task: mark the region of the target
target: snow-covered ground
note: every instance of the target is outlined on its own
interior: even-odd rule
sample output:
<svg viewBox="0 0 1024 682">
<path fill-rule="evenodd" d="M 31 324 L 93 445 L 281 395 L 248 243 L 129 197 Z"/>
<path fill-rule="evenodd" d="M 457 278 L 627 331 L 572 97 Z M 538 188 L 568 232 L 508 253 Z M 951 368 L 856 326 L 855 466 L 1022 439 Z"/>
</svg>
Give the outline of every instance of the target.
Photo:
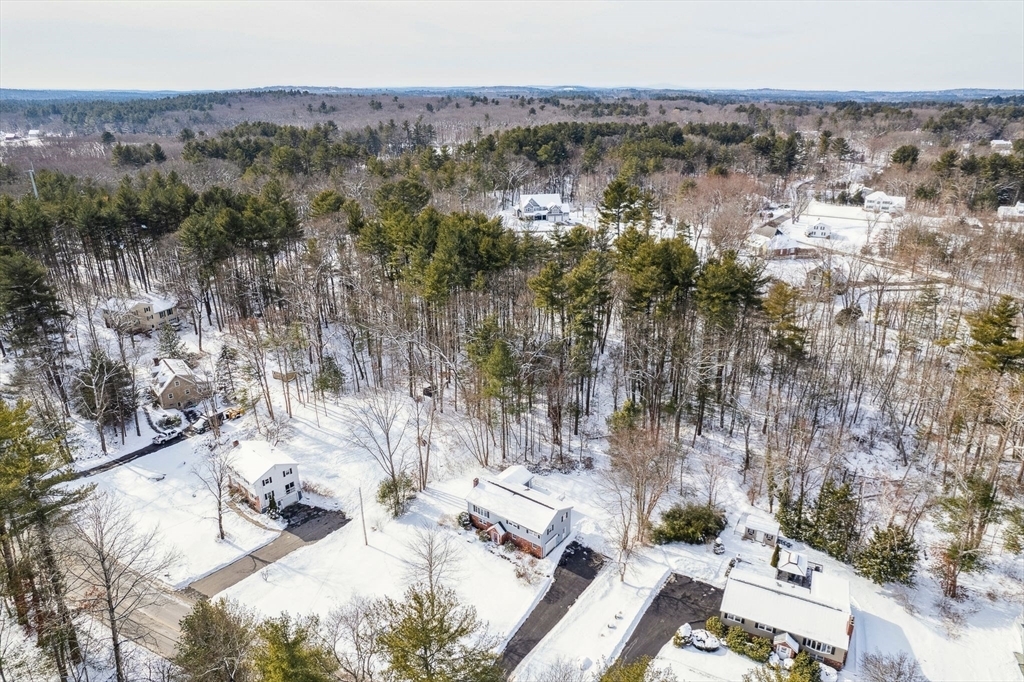
<svg viewBox="0 0 1024 682">
<path fill-rule="evenodd" d="M 194 471 L 195 467 L 208 452 L 205 441 L 195 438 L 180 442 L 105 472 L 77 481 L 77 485 L 96 484 L 98 490 L 108 493 L 126 507 L 137 522 L 137 530 L 144 533 L 155 532 L 161 551 L 171 554 L 173 558 L 164 579 L 172 587 L 181 588 L 199 578 L 272 541 L 279 533 L 261 528 L 230 510 L 225 511 L 224 519 L 226 538 L 223 542 L 217 536 L 217 524 L 214 500 Z M 266 525 L 274 523 L 265 517 L 259 521 Z"/>
</svg>

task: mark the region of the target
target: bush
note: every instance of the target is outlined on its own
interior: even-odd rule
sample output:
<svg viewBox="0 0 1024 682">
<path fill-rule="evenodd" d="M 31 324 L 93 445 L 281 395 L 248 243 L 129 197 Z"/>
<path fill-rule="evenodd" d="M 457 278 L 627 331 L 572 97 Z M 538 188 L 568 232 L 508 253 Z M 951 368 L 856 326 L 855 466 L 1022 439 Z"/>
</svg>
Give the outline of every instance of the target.
<svg viewBox="0 0 1024 682">
<path fill-rule="evenodd" d="M 795 658 L 790 673 L 789 682 L 821 682 L 821 672 L 819 664 L 815 660 L 810 657 L 806 651 L 801 651 Z"/>
<path fill-rule="evenodd" d="M 754 637 L 747 644 L 743 653 L 755 661 L 762 663 L 766 663 L 769 659 L 773 650 L 773 644 L 771 640 L 761 637 Z"/>
<path fill-rule="evenodd" d="M 691 544 L 700 544 L 708 542 L 718 535 L 726 527 L 725 512 L 699 504 L 688 504 L 684 506 L 675 505 L 663 514 L 661 523 L 653 529 L 652 538 L 656 544 L 665 544 L 671 542 L 685 542 Z"/>
<path fill-rule="evenodd" d="M 411 477 L 404 473 L 399 475 L 397 481 L 390 479 L 382 480 L 378 488 L 377 495 L 378 503 L 387 506 L 396 519 L 405 511 L 409 501 L 415 497 L 415 490 Z"/>
<path fill-rule="evenodd" d="M 725 634 L 725 627 L 721 620 L 716 616 L 711 616 L 706 620 L 705 627 L 706 630 L 717 637 L 722 638 Z"/>
<path fill-rule="evenodd" d="M 683 648 L 687 643 L 687 642 L 679 631 L 677 630 L 672 639 L 673 646 L 679 648 Z"/>
<path fill-rule="evenodd" d="M 458 525 L 462 528 L 467 530 L 471 528 L 471 523 L 469 513 L 465 511 L 458 513 L 457 521 Z"/>
<path fill-rule="evenodd" d="M 725 643 L 728 648 L 737 653 L 742 654 L 746 654 L 746 647 L 749 640 L 748 634 L 739 626 L 733 626 L 729 628 L 725 638 Z"/>
</svg>

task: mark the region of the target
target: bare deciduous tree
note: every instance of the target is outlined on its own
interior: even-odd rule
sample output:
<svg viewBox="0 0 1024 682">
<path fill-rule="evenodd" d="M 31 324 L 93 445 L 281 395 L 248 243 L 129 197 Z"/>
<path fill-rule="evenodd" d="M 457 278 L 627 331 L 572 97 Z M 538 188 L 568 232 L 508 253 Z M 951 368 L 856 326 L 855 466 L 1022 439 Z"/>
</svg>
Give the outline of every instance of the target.
<svg viewBox="0 0 1024 682">
<path fill-rule="evenodd" d="M 372 682 L 378 679 L 377 672 L 380 662 L 381 648 L 376 638 L 381 628 L 377 607 L 373 601 L 357 594 L 345 605 L 332 609 L 321 623 L 320 633 L 330 647 L 341 670 L 351 682 Z"/>
<path fill-rule="evenodd" d="M 401 513 L 404 502 L 402 495 L 402 478 L 406 476 L 406 453 L 404 438 L 408 423 L 402 415 L 402 405 L 395 393 L 384 389 L 377 389 L 367 393 L 366 398 L 357 405 L 345 409 L 353 425 L 351 437 L 352 443 L 365 451 L 373 458 L 385 475 L 392 488 L 392 511 L 396 517 Z"/>
<path fill-rule="evenodd" d="M 922 673 L 919 665 L 910 653 L 903 651 L 893 654 L 884 654 L 876 650 L 872 653 L 865 653 L 861 659 L 861 671 L 870 682 L 928 682 Z"/>
<path fill-rule="evenodd" d="M 130 513 L 115 500 L 104 494 L 98 494 L 89 500 L 76 519 L 77 548 L 73 569 L 82 583 L 86 593 L 95 596 L 89 605 L 106 623 L 109 628 L 117 682 L 128 682 L 128 672 L 125 665 L 123 648 L 128 623 L 139 609 L 154 603 L 158 592 L 157 581 L 170 563 L 170 557 L 157 552 L 155 532 L 139 533 Z"/>
<path fill-rule="evenodd" d="M 458 570 L 458 556 L 453 536 L 438 528 L 426 526 L 421 526 L 414 530 L 413 539 L 408 548 L 408 579 L 410 583 L 421 583 L 433 592 L 438 585 L 451 582 Z"/>
<path fill-rule="evenodd" d="M 224 541 L 225 535 L 223 521 L 224 509 L 228 499 L 229 489 L 228 491 L 232 459 L 230 445 L 219 443 L 215 443 L 209 455 L 205 457 L 194 467 L 193 472 L 201 481 L 215 503 L 218 526 L 218 538 Z"/>
</svg>

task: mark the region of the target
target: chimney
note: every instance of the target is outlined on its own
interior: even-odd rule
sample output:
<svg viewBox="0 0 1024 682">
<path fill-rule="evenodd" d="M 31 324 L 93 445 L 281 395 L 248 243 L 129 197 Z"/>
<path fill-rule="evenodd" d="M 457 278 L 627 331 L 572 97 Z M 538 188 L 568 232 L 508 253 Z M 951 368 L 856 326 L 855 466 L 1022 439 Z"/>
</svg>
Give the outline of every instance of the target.
<svg viewBox="0 0 1024 682">
<path fill-rule="evenodd" d="M 232 444 L 232 447 L 237 447 L 239 446 L 239 442 L 238 440 L 234 440 Z"/>
<path fill-rule="evenodd" d="M 161 358 L 157 357 L 154 357 L 153 360 L 154 366 L 159 366 L 161 361 Z"/>
<path fill-rule="evenodd" d="M 847 636 L 852 636 L 854 628 L 855 618 L 854 616 L 850 616 L 848 623 L 847 632 Z"/>
<path fill-rule="evenodd" d="M 473 481 L 473 486 L 474 488 L 478 486 L 479 482 L 479 478 L 474 478 Z"/>
</svg>

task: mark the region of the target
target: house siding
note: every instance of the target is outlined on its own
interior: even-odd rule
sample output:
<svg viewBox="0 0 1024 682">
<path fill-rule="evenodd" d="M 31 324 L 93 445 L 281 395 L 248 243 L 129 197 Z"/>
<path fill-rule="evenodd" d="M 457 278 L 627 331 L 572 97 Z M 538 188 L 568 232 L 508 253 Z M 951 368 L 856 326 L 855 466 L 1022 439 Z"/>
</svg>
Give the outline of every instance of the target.
<svg viewBox="0 0 1024 682">
<path fill-rule="evenodd" d="M 836 647 L 832 654 L 826 654 L 804 646 L 804 636 L 796 632 L 776 628 L 777 632 L 773 634 L 757 628 L 757 623 L 741 614 L 723 612 L 719 613 L 725 627 L 738 626 L 750 635 L 770 638 L 777 634 L 788 632 L 803 649 L 813 656 L 819 657 L 822 662 L 838 670 L 845 665 L 847 650 Z M 737 622 L 734 617 L 742 618 L 744 622 Z M 770 623 L 762 623 L 762 625 L 774 626 Z M 850 634 L 852 637 L 852 625 Z"/>
<path fill-rule="evenodd" d="M 506 532 L 499 542 L 511 541 L 521 550 L 542 559 L 546 555 L 545 548 L 553 537 L 558 539 L 554 546 L 565 540 L 568 536 L 571 520 L 571 511 L 565 509 L 556 517 L 553 526 L 541 533 L 533 533 L 521 527 L 514 521 L 507 519 L 483 509 L 478 513 L 474 511 L 473 505 L 469 504 L 467 510 L 472 524 L 478 529 L 487 530 L 492 524 L 501 523 Z"/>
</svg>

